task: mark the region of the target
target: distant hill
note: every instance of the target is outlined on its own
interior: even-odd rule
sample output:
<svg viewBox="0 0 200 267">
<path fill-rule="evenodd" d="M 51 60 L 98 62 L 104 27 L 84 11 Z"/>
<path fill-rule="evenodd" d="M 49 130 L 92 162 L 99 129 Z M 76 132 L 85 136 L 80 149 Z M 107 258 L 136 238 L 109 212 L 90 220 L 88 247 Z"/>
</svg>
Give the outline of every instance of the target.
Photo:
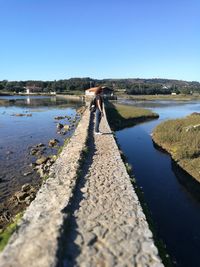
<svg viewBox="0 0 200 267">
<path fill-rule="evenodd" d="M 111 82 L 122 82 L 130 84 L 138 83 L 155 84 L 164 84 L 162 85 L 170 84 L 174 84 L 182 86 L 188 86 L 192 85 L 196 86 L 200 86 L 200 83 L 196 81 L 185 81 L 181 80 L 169 79 L 155 78 L 149 79 L 131 78 L 127 78 L 129 79 L 105 79 L 100 81 Z"/>
<path fill-rule="evenodd" d="M 192 82 L 180 80 L 155 78 L 149 79 L 132 78 L 126 79 L 94 79 L 87 77 L 83 78 L 73 78 L 60 80 L 50 81 L 37 81 L 33 80 L 25 81 L 8 81 L 6 80 L 0 81 L 0 92 L 6 91 L 9 92 L 25 92 L 27 88 L 31 89 L 33 91 L 42 92 L 46 92 L 55 91 L 59 93 L 72 93 L 78 91 L 83 92 L 87 89 L 99 85 L 103 85 L 112 88 L 117 91 L 122 90 L 129 94 L 157 94 L 159 93 L 164 94 L 168 94 L 173 92 L 180 93 L 190 94 L 191 93 L 200 93 L 200 83 L 196 81 L 192 81 Z"/>
<path fill-rule="evenodd" d="M 169 94 L 173 92 L 176 93 L 182 93 L 187 94 L 196 93 L 200 93 L 200 83 L 195 81 L 190 82 L 188 81 L 179 80 L 171 79 L 160 79 L 162 78 L 156 79 L 157 78 L 147 79 L 132 78 L 128 79 L 105 79 L 100 81 L 102 82 L 108 86 L 112 86 L 114 90 L 118 90 L 123 89 L 129 94 Z"/>
</svg>

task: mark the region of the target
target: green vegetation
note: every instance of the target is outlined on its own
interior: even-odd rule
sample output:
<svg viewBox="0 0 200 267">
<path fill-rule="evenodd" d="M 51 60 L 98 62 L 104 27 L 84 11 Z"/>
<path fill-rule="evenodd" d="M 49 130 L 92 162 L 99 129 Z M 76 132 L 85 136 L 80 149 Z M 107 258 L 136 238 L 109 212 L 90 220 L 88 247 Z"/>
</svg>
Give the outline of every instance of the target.
<svg viewBox="0 0 200 267">
<path fill-rule="evenodd" d="M 184 94 L 189 95 L 195 93 L 200 94 L 200 83 L 195 81 L 191 82 L 183 81 L 179 80 L 161 79 L 140 79 L 136 78 L 130 79 L 104 79 L 100 80 L 87 77 L 85 78 L 73 78 L 60 80 L 48 81 L 37 81 L 33 80 L 23 81 L 8 81 L 6 80 L 0 81 L 0 95 L 4 92 L 14 93 L 25 92 L 27 87 L 29 89 L 35 93 L 48 93 L 52 91 L 59 93 L 70 94 L 83 94 L 85 90 L 91 87 L 99 85 L 105 86 L 113 89 L 116 94 L 141 95 L 157 95 L 155 94 L 170 95 L 171 93 Z"/>
<path fill-rule="evenodd" d="M 62 152 L 65 146 L 69 143 L 70 139 L 68 136 L 64 141 L 64 142 L 63 146 L 59 146 L 59 147 L 57 151 L 56 158 L 58 158 Z"/>
<path fill-rule="evenodd" d="M 152 137 L 155 143 L 164 149 L 171 154 L 173 159 L 185 170 L 197 180 L 200 182 L 200 113 L 194 113 L 182 119 L 170 120 L 162 123 L 155 128 Z"/>
<path fill-rule="evenodd" d="M 6 80 L 0 81 L 0 93 L 6 92 L 13 93 L 26 92 L 27 87 L 31 92 L 36 93 L 44 93 L 53 92 L 69 94 L 74 94 L 79 95 L 84 93 L 84 90 L 90 88 L 90 85 L 92 85 L 92 80 L 89 78 L 71 78 L 73 79 L 69 79 L 54 81 L 37 81 L 33 80 L 25 81 L 8 81 Z"/>
<path fill-rule="evenodd" d="M 0 233 L 0 251 L 2 251 L 8 242 L 9 239 L 13 233 L 17 228 L 17 225 L 23 214 L 22 212 L 21 212 L 17 214 L 13 220 L 13 222 L 8 225 L 5 230 L 1 230 Z"/>
<path fill-rule="evenodd" d="M 132 95 L 126 96 L 128 95 L 119 96 L 124 98 L 133 100 L 138 101 L 155 101 L 164 100 L 169 101 L 167 100 L 180 101 L 188 101 L 200 99 L 200 96 L 196 95 L 197 96 L 193 95 L 180 94 L 176 95 L 162 95 L 160 94 L 156 95 Z"/>
<path fill-rule="evenodd" d="M 111 129 L 115 131 L 118 130 L 128 127 L 130 127 L 138 123 L 153 119 L 158 118 L 158 114 L 154 113 L 149 110 L 121 104 L 114 104 L 110 102 L 106 102 L 105 107 L 106 105 L 106 111 L 109 122 Z"/>
</svg>

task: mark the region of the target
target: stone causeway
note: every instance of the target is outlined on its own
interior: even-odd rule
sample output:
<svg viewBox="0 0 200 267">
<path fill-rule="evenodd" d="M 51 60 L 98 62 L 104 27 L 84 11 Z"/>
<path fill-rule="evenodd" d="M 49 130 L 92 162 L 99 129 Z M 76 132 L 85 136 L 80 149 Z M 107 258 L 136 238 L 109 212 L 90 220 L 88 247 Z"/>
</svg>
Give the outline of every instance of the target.
<svg viewBox="0 0 200 267">
<path fill-rule="evenodd" d="M 94 119 L 87 108 L 74 134 L 52 167 L 49 177 L 39 190 L 35 199 L 26 210 L 17 230 L 12 236 L 4 250 L 0 255 L 0 267 L 69 267 L 73 266 L 86 267 L 160 267 L 164 266 L 160 258 L 145 216 L 128 174 L 117 145 L 105 116 L 103 117 L 100 125 L 101 135 L 94 135 Z"/>
</svg>

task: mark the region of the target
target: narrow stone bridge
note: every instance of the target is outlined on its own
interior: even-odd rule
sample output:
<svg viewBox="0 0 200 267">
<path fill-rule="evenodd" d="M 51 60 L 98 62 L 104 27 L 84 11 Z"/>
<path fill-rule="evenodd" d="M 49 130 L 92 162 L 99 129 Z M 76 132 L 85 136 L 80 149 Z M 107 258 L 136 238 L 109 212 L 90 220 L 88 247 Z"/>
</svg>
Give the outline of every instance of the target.
<svg viewBox="0 0 200 267">
<path fill-rule="evenodd" d="M 86 110 L 73 136 L 68 144 L 63 150 L 60 156 L 52 167 L 49 179 L 43 184 L 36 197 L 26 211 L 17 231 L 13 235 L 5 249 L 0 255 L 0 267 L 57 267 L 61 266 L 100 267 L 127 267 L 132 266 L 143 267 L 159 267 L 163 266 L 154 243 L 152 235 L 122 159 L 106 118 L 102 118 L 101 129 L 104 135 L 93 135 L 93 118 L 90 118 L 89 110 Z"/>
</svg>

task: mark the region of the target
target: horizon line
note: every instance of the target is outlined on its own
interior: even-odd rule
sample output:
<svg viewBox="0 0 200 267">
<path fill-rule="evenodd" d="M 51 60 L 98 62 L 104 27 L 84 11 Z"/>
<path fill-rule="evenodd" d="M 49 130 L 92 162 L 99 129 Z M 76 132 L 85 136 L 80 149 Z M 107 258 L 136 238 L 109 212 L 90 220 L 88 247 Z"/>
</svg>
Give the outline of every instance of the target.
<svg viewBox="0 0 200 267">
<path fill-rule="evenodd" d="M 68 78 L 63 78 L 51 80 L 41 79 L 35 79 L 17 80 L 12 80 L 4 79 L 0 80 L 0 82 L 6 81 L 11 82 L 21 82 L 34 81 L 51 82 L 62 80 L 79 79 L 88 79 L 86 78 L 93 80 L 128 80 L 132 79 L 137 80 L 170 80 L 186 82 L 196 82 L 200 83 L 200 81 L 194 80 L 186 80 L 174 78 L 163 78 L 159 77 L 143 78 L 136 77 L 122 78 L 93 78 L 86 76 L 81 77 L 75 76 Z"/>
</svg>

